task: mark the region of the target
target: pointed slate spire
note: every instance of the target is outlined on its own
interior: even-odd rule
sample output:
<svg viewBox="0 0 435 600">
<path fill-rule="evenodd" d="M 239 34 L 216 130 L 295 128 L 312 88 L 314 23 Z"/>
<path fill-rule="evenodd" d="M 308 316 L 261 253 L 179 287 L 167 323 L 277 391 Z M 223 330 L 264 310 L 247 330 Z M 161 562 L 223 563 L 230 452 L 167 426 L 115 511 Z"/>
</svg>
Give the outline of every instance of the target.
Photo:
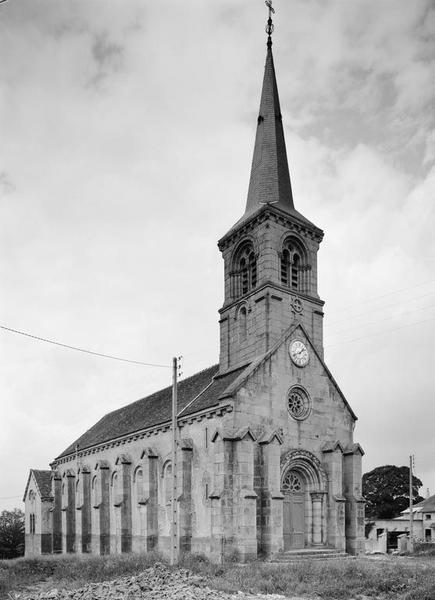
<svg viewBox="0 0 435 600">
<path fill-rule="evenodd" d="M 288 212 L 294 212 L 294 208 L 281 113 L 272 50 L 271 32 L 268 32 L 267 53 L 256 136 L 247 201 L 245 215 L 253 212 L 266 204 L 271 204 Z"/>
</svg>

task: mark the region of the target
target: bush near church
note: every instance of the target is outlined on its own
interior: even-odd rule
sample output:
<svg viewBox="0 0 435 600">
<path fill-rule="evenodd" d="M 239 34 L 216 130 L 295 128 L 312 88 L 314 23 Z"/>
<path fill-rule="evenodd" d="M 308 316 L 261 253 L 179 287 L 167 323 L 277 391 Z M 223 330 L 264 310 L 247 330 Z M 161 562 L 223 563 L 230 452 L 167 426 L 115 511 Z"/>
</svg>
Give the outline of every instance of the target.
<svg viewBox="0 0 435 600">
<path fill-rule="evenodd" d="M 9 559 L 18 557 L 24 555 L 24 512 L 17 508 L 16 508 L 11 511 L 4 510 L 0 515 L 0 559 Z"/>
<path fill-rule="evenodd" d="M 365 514 L 367 519 L 390 519 L 396 517 L 409 506 L 409 467 L 405 466 L 385 465 L 376 468 L 369 472 L 363 475 L 362 484 L 363 495 L 366 501 Z M 423 485 L 420 479 L 413 475 L 413 500 L 414 504 L 421 502 L 424 498 L 419 495 L 418 491 Z"/>
</svg>

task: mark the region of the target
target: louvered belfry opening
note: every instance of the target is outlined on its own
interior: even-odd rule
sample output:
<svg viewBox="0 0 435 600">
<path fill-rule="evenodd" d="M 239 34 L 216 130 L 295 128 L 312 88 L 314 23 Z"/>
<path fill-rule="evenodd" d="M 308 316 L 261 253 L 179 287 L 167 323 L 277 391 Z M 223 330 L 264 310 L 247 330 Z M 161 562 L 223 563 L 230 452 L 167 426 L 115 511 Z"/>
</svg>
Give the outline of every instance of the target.
<svg viewBox="0 0 435 600">
<path fill-rule="evenodd" d="M 296 292 L 308 293 L 310 289 L 310 282 L 309 275 L 310 267 L 307 258 L 307 251 L 299 240 L 289 238 L 284 244 L 281 256 L 281 267 L 280 272 L 281 280 L 281 284 Z"/>
<path fill-rule="evenodd" d="M 257 283 L 257 261 L 253 246 L 251 242 L 247 242 L 238 249 L 235 257 L 231 276 L 232 282 L 232 296 L 236 298 L 244 295 L 256 287 Z"/>
</svg>

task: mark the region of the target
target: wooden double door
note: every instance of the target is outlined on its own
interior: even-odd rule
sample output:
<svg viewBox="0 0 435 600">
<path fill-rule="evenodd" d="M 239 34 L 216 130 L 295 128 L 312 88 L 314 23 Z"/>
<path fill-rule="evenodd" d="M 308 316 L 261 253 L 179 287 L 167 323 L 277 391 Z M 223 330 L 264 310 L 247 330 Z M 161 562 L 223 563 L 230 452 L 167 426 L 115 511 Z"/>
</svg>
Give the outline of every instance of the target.
<svg viewBox="0 0 435 600">
<path fill-rule="evenodd" d="M 305 494 L 296 492 L 288 492 L 284 494 L 283 513 L 283 525 L 284 551 L 294 549 L 303 548 L 305 545 Z"/>
<path fill-rule="evenodd" d="M 288 470 L 285 475 L 282 482 L 282 491 L 284 495 L 283 514 L 283 526 L 284 550 L 303 548 L 305 545 L 305 483 L 303 475 L 295 470 Z"/>
</svg>

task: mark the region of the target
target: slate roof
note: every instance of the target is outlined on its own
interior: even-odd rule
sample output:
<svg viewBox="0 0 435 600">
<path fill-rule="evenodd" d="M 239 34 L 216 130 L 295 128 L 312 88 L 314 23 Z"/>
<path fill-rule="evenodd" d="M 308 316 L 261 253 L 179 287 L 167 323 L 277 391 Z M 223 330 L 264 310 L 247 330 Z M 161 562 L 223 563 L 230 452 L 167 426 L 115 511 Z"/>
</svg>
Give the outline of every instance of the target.
<svg viewBox="0 0 435 600">
<path fill-rule="evenodd" d="M 77 444 L 81 450 L 113 439 L 171 421 L 172 407 L 172 387 L 170 386 L 112 412 L 106 415 L 60 454 L 57 459 L 64 457 L 74 452 Z M 186 416 L 219 404 L 221 398 L 225 397 L 225 390 L 241 372 L 244 367 L 222 376 L 218 376 L 219 365 L 214 365 L 178 383 L 178 411 L 180 416 Z"/>
<path fill-rule="evenodd" d="M 272 46 L 268 44 L 266 59 L 255 142 L 250 177 L 245 213 L 227 235 L 261 209 L 267 206 L 273 206 L 290 215 L 298 221 L 313 228 L 318 229 L 313 223 L 295 209 L 291 184 L 278 90 L 272 50 Z M 323 235 L 320 229 L 318 234 Z"/>
<path fill-rule="evenodd" d="M 42 470 L 30 469 L 30 471 L 25 490 L 24 494 L 23 501 L 24 502 L 26 498 L 29 485 L 32 474 L 34 476 L 41 498 L 51 497 L 51 482 L 52 470 Z"/>
<path fill-rule="evenodd" d="M 435 512 L 435 495 L 433 495 L 418 503 L 413 506 L 414 509 L 419 508 L 421 509 L 421 512 Z"/>
<path fill-rule="evenodd" d="M 51 496 L 51 482 L 52 470 L 40 470 L 32 469 L 32 471 L 39 489 L 41 497 Z"/>
</svg>

